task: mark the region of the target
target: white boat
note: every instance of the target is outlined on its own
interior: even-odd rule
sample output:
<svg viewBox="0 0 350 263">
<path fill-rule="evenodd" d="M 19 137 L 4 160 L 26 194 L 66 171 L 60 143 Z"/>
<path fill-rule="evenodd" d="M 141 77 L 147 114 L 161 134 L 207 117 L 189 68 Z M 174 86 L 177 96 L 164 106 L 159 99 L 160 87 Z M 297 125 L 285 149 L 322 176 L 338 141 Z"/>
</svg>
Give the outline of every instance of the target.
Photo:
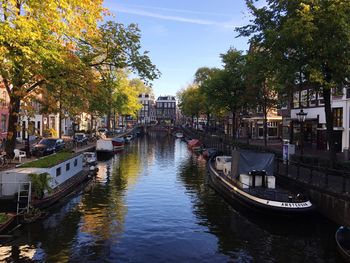
<svg viewBox="0 0 350 263">
<path fill-rule="evenodd" d="M 111 157 L 114 153 L 114 147 L 111 139 L 109 138 L 102 138 L 96 141 L 96 149 L 97 157 L 100 158 L 106 158 Z"/>
<path fill-rule="evenodd" d="M 95 152 L 85 152 L 83 153 L 84 159 L 83 158 L 84 162 L 84 165 L 89 166 L 93 166 L 97 164 L 97 157 Z"/>
<path fill-rule="evenodd" d="M 83 169 L 83 154 L 72 154 L 72 156 L 57 162 L 51 166 L 47 167 L 41 165 L 42 159 L 47 159 L 54 158 L 61 153 L 56 153 L 28 163 L 24 163 L 23 165 L 13 169 L 4 171 L 0 175 L 0 197 L 5 203 L 8 199 L 11 204 L 15 204 L 12 197 L 17 196 L 17 212 L 20 213 L 28 209 L 29 205 L 39 208 L 47 208 L 69 194 L 77 190 L 82 183 L 88 179 L 88 172 Z M 37 177 L 47 182 L 45 188 L 42 185 L 38 186 L 37 184 L 38 179 L 32 180 Z M 21 192 L 21 196 L 17 194 Z"/>
<path fill-rule="evenodd" d="M 314 210 L 314 206 L 309 199 L 302 195 L 289 190 L 280 188 L 276 183 L 276 179 L 273 173 L 273 163 L 274 155 L 269 153 L 258 153 L 246 151 L 234 151 L 232 156 L 218 156 L 209 160 L 208 165 L 209 182 L 212 187 L 221 194 L 233 204 L 239 202 L 242 204 L 266 214 L 279 215 L 288 215 L 303 214 Z"/>
<path fill-rule="evenodd" d="M 175 135 L 176 138 L 183 138 L 184 137 L 182 132 L 177 132 Z"/>
</svg>

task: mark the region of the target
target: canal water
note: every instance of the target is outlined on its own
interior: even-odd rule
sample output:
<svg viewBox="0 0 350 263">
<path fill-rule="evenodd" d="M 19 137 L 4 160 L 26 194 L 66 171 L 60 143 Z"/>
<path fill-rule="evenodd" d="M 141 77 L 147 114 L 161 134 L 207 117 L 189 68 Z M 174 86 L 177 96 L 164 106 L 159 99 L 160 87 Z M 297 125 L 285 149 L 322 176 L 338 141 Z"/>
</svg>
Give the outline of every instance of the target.
<svg viewBox="0 0 350 263">
<path fill-rule="evenodd" d="M 185 143 L 172 137 L 154 134 L 133 140 L 124 151 L 117 154 L 110 160 L 99 163 L 99 171 L 95 180 L 91 182 L 79 193 L 70 197 L 52 210 L 50 216 L 43 220 L 20 228 L 13 233 L 13 239 L 0 245 L 0 262 L 304 262 L 338 262 L 334 241 L 336 226 L 319 215 L 302 220 L 265 218 L 240 207 L 232 207 L 208 186 L 206 178 L 205 161 L 199 156 L 189 151 Z"/>
</svg>

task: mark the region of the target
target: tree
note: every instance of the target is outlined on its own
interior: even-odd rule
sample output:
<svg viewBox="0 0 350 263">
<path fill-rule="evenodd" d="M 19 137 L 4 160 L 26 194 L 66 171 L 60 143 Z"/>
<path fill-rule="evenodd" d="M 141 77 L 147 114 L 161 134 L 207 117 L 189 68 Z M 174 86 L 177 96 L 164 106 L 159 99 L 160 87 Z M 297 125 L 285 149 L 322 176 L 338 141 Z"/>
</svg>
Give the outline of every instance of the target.
<svg viewBox="0 0 350 263">
<path fill-rule="evenodd" d="M 260 49 L 253 46 L 247 56 L 247 61 L 245 69 L 245 78 L 246 92 L 244 96 L 249 107 L 257 108 L 261 106 L 264 118 L 263 121 L 263 129 L 264 145 L 267 146 L 267 137 L 268 133 L 267 120 L 268 112 L 272 109 L 276 108 L 278 100 L 278 90 L 279 86 L 276 80 L 274 69 L 274 66 L 268 61 L 271 61 L 269 52 L 266 50 Z"/>
<path fill-rule="evenodd" d="M 204 96 L 203 101 L 203 109 L 207 116 L 207 126 L 210 126 L 210 121 L 211 123 L 210 117 L 212 116 L 210 116 L 213 111 L 213 107 L 211 105 L 210 101 L 210 97 L 206 97 L 207 92 L 206 94 L 204 83 L 210 79 L 218 70 L 217 68 L 200 67 L 196 72 L 195 75 L 194 83 L 196 83 L 199 87 L 200 93 Z"/>
<path fill-rule="evenodd" d="M 191 84 L 183 90 L 178 93 L 177 95 L 179 102 L 179 107 L 184 115 L 189 116 L 191 117 L 192 121 L 192 126 L 194 122 L 194 117 L 196 117 L 198 122 L 199 115 L 203 112 L 204 112 L 203 104 L 204 98 L 202 93 L 198 86 L 195 84 Z"/>
<path fill-rule="evenodd" d="M 127 69 L 139 75 L 142 80 L 147 83 L 159 77 L 160 73 L 152 63 L 148 55 L 148 51 L 141 53 L 140 32 L 136 24 L 131 24 L 126 27 L 122 24 L 109 21 L 99 27 L 100 35 L 80 40 L 78 54 L 84 63 L 94 69 L 98 74 L 101 83 L 98 88 L 99 93 L 105 94 L 104 98 L 100 97 L 99 101 L 104 100 L 105 103 L 99 104 L 92 102 L 92 111 L 96 110 L 101 111 L 107 114 L 107 128 L 110 128 L 111 110 L 115 109 L 113 100 L 119 101 L 119 111 L 122 106 L 120 103 L 128 100 L 125 98 L 129 95 L 119 90 L 119 95 L 114 100 L 112 94 L 115 94 L 115 89 L 118 85 L 118 75 L 121 71 Z M 136 86 L 135 91 L 139 88 L 140 83 L 134 82 Z M 128 105 L 124 105 L 123 111 L 127 111 Z"/>
<path fill-rule="evenodd" d="M 298 0 L 293 1 L 281 0 L 267 0 L 267 6 L 257 8 L 252 0 L 247 0 L 246 3 L 254 18 L 251 24 L 237 30 L 242 36 L 252 36 L 251 40 L 263 48 L 270 51 L 274 58 L 274 64 L 282 80 L 299 85 L 306 84 L 309 89 L 320 90 L 324 97 L 327 134 L 327 140 L 330 150 L 332 162 L 336 161 L 336 155 L 333 132 L 333 114 L 331 106 L 331 91 L 348 84 L 348 78 L 350 71 L 350 23 L 350 6 L 348 0 L 310 0 L 306 1 Z"/>
<path fill-rule="evenodd" d="M 213 75 L 203 83 L 203 89 L 206 97 L 210 99 L 211 104 L 216 111 L 220 111 L 223 110 L 232 114 L 232 127 L 231 132 L 233 136 L 236 134 L 236 113 L 244 104 L 243 96 L 245 91 L 244 78 L 245 57 L 241 52 L 231 48 L 227 53 L 220 55 L 224 64 L 224 69 L 215 71 Z"/>
<path fill-rule="evenodd" d="M 101 19 L 102 5 L 102 0 L 84 0 L 70 1 L 66 0 L 58 1 L 51 0 L 43 1 L 1 1 L 0 14 L 0 60 L 2 63 L 0 70 L 0 76 L 10 97 L 8 134 L 6 144 L 6 151 L 9 156 L 12 156 L 16 141 L 16 134 L 18 130 L 18 117 L 21 99 L 22 100 L 49 79 L 60 77 L 56 75 L 49 75 L 47 69 L 61 60 L 62 51 L 70 50 L 74 50 L 76 46 L 76 39 L 80 38 L 83 34 L 90 36 L 96 33 L 96 22 Z"/>
</svg>

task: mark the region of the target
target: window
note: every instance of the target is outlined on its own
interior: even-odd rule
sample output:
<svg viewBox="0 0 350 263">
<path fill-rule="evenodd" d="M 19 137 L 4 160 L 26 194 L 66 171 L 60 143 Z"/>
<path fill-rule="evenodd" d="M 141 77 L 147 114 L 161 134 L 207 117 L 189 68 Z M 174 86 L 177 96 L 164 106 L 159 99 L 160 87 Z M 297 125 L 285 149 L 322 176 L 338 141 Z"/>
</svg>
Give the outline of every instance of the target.
<svg viewBox="0 0 350 263">
<path fill-rule="evenodd" d="M 78 160 L 76 158 L 74 161 L 74 166 L 76 167 L 78 163 Z"/>
<path fill-rule="evenodd" d="M 66 166 L 66 171 L 69 171 L 70 169 L 70 163 L 67 163 Z"/>
<path fill-rule="evenodd" d="M 321 93 L 318 93 L 318 99 L 319 101 L 318 106 L 324 105 L 324 99 Z"/>
<path fill-rule="evenodd" d="M 333 108 L 333 121 L 334 127 L 342 127 L 343 125 L 343 108 Z"/>
<path fill-rule="evenodd" d="M 309 94 L 310 98 L 310 106 L 312 107 L 317 105 L 316 94 L 317 93 L 313 92 Z"/>
<path fill-rule="evenodd" d="M 308 91 L 306 90 L 302 90 L 301 93 L 301 103 L 302 107 L 307 107 L 308 105 L 307 106 L 308 100 Z"/>
<path fill-rule="evenodd" d="M 350 98 L 350 88 L 347 88 L 346 91 L 346 98 Z"/>
<path fill-rule="evenodd" d="M 61 175 L 61 167 L 58 167 L 56 170 L 56 177 Z"/>
<path fill-rule="evenodd" d="M 292 104 L 293 108 L 299 108 L 299 92 L 295 92 L 293 95 L 293 106 Z"/>
</svg>

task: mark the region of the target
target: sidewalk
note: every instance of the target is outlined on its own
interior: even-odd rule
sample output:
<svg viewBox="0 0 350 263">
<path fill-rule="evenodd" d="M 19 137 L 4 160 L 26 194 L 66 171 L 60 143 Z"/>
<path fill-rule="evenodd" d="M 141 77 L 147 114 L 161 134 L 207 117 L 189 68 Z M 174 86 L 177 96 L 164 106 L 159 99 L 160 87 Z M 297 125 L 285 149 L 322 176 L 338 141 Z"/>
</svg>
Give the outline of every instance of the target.
<svg viewBox="0 0 350 263">
<path fill-rule="evenodd" d="M 39 157 L 31 156 L 27 156 L 26 158 L 22 158 L 22 162 L 18 162 L 20 161 L 17 159 L 8 159 L 8 164 L 3 166 L 0 166 L 0 171 L 3 171 L 11 169 L 16 168 L 17 165 L 22 164 L 36 160 Z M 84 152 L 90 150 L 94 147 L 96 147 L 96 142 L 88 142 L 87 145 L 78 145 L 77 147 L 73 147 L 72 150 L 73 151 L 78 153 L 80 152 Z M 23 143 L 16 143 L 16 149 L 26 150 L 25 149 L 25 144 Z M 31 148 L 39 141 L 34 141 L 34 140 L 30 142 L 30 148 Z"/>
<path fill-rule="evenodd" d="M 316 149 L 316 146 L 304 145 L 303 154 L 305 156 L 312 156 L 319 157 L 324 159 L 328 158 L 329 152 L 330 151 Z M 267 147 L 276 151 L 282 153 L 283 149 L 283 141 L 279 140 L 275 139 L 277 140 L 268 140 L 267 143 Z M 337 160 L 342 161 L 349 161 L 350 154 L 344 152 L 340 152 L 338 153 L 337 154 Z M 264 146 L 264 140 L 250 139 L 248 144 L 255 145 Z M 300 155 L 301 151 L 300 147 L 296 147 L 296 154 Z M 242 143 L 247 143 L 247 139 L 239 139 L 238 141 Z"/>
</svg>

